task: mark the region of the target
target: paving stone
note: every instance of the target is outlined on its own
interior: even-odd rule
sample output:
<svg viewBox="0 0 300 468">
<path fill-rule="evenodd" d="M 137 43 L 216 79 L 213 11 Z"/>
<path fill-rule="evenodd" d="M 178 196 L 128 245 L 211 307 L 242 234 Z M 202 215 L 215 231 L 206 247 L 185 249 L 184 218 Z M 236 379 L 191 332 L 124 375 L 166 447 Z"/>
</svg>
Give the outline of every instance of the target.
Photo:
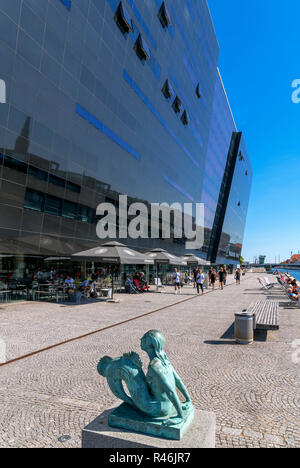
<svg viewBox="0 0 300 468">
<path fill-rule="evenodd" d="M 0 307 L 1 337 L 6 341 L 9 360 L 61 341 L 87 333 L 190 298 L 191 300 L 139 319 L 48 351 L 4 367 L 0 368 L 0 447 L 55 447 L 64 448 L 81 446 L 81 431 L 103 411 L 118 404 L 103 378 L 99 377 L 96 370 L 97 361 L 106 354 L 116 357 L 130 350 L 138 351 L 146 365 L 147 357 L 139 348 L 140 337 L 149 329 L 158 328 L 165 334 L 168 357 L 189 389 L 197 409 L 217 413 L 217 447 L 300 447 L 300 403 L 299 386 L 300 380 L 299 365 L 292 362 L 291 342 L 300 337 L 300 315 L 298 310 L 280 308 L 280 331 L 269 333 L 269 341 L 257 341 L 246 347 L 236 345 L 231 335 L 234 313 L 248 307 L 254 301 L 263 299 L 267 296 L 258 289 L 257 275 L 248 275 L 240 286 L 230 285 L 223 291 L 218 290 L 203 297 L 193 298 L 194 288 L 186 288 L 181 296 L 175 296 L 169 288 L 167 294 L 154 294 L 131 296 L 120 296 L 123 302 L 114 305 L 102 303 L 62 307 L 58 304 L 25 304 Z M 71 435 L 71 440 L 62 444 L 57 440 L 64 435 Z"/>
</svg>

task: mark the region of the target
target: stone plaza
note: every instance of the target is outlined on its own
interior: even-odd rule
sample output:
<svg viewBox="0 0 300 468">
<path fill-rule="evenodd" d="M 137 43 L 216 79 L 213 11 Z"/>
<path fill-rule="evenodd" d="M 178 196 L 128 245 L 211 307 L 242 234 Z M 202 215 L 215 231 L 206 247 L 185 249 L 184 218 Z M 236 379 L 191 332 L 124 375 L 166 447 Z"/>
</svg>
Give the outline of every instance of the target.
<svg viewBox="0 0 300 468">
<path fill-rule="evenodd" d="M 270 447 L 300 448 L 300 366 L 293 343 L 300 338 L 300 310 L 284 307 L 285 298 L 277 287 L 267 292 L 260 289 L 256 274 L 247 274 L 240 286 L 236 286 L 232 276 L 225 290 L 208 291 L 204 296 L 197 297 L 192 287 L 184 288 L 181 295 L 175 295 L 170 287 L 163 295 L 152 292 L 141 295 L 117 295 L 121 302 L 117 304 L 98 302 L 75 305 L 46 303 L 26 303 L 0 306 L 0 339 L 6 344 L 6 361 L 22 358 L 0 367 L 0 447 L 63 447 L 81 447 L 81 430 L 103 412 L 120 404 L 108 388 L 106 381 L 97 374 L 97 363 L 104 354 L 115 357 L 132 350 L 140 353 L 139 344 L 141 336 L 150 329 L 159 329 L 165 336 L 168 356 L 188 388 L 196 409 L 217 413 L 217 447 Z M 261 332 L 250 346 L 240 346 L 235 343 L 233 333 L 234 314 L 248 308 L 254 301 L 267 299 L 280 300 L 280 330 L 268 332 L 267 339 Z M 66 442 L 59 442 L 60 437 L 71 436 Z M 35 355 L 25 356 L 40 350 Z"/>
</svg>

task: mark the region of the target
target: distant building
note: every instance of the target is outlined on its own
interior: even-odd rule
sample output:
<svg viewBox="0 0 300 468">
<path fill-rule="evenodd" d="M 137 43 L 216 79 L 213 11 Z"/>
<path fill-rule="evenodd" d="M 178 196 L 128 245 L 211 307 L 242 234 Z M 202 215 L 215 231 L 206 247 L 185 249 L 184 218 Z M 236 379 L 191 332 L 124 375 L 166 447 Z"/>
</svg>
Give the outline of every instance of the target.
<svg viewBox="0 0 300 468">
<path fill-rule="evenodd" d="M 259 258 L 259 263 L 260 265 L 264 265 L 265 263 L 266 256 L 262 255 L 260 255 Z"/>
<path fill-rule="evenodd" d="M 300 263 L 300 255 L 293 255 L 290 260 L 289 263 L 291 264 L 295 264 L 299 265 Z"/>
</svg>

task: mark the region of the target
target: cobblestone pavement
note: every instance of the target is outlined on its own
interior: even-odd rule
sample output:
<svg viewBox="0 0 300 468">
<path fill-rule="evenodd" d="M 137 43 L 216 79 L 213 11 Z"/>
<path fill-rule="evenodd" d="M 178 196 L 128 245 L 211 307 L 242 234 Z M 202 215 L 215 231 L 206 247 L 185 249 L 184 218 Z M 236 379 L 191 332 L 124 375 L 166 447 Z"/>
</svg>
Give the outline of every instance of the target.
<svg viewBox="0 0 300 468">
<path fill-rule="evenodd" d="M 136 320 L 0 368 L 0 447 L 80 447 L 81 430 L 103 411 L 118 404 L 106 385 L 105 380 L 97 375 L 96 366 L 99 359 L 106 354 L 116 357 L 130 350 L 139 351 L 146 365 L 147 357 L 139 350 L 140 337 L 149 329 L 159 328 L 166 335 L 166 350 L 169 358 L 187 385 L 197 408 L 217 413 L 217 447 L 300 447 L 300 365 L 293 361 L 292 357 L 295 350 L 291 344 L 300 337 L 300 311 L 280 307 L 280 331 L 268 333 L 268 342 L 259 337 L 252 346 L 237 346 L 232 339 L 231 328 L 235 312 L 248 307 L 253 301 L 266 297 L 259 289 L 255 275 L 249 275 L 239 288 L 233 284 L 222 291 L 217 291 Z M 64 307 L 54 304 L 32 304 L 0 307 L 0 337 L 7 342 L 8 360 L 69 338 L 119 322 L 179 301 L 189 296 L 150 294 L 122 298 L 122 304 L 92 304 L 75 307 Z M 61 444 L 57 439 L 63 435 L 71 435 L 71 441 Z M 187 289 L 187 294 L 193 295 L 193 289 Z"/>
</svg>

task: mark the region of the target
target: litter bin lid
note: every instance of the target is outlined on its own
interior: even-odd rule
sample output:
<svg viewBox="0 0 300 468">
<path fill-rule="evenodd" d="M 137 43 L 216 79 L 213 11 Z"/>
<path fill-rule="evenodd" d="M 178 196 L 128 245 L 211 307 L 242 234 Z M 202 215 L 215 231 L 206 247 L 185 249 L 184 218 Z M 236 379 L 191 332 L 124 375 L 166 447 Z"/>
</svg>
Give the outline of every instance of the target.
<svg viewBox="0 0 300 468">
<path fill-rule="evenodd" d="M 250 312 L 246 311 L 242 311 L 244 312 L 236 313 L 235 314 L 236 317 L 241 317 L 245 318 L 249 317 L 249 318 L 254 316 L 254 314 Z"/>
</svg>

